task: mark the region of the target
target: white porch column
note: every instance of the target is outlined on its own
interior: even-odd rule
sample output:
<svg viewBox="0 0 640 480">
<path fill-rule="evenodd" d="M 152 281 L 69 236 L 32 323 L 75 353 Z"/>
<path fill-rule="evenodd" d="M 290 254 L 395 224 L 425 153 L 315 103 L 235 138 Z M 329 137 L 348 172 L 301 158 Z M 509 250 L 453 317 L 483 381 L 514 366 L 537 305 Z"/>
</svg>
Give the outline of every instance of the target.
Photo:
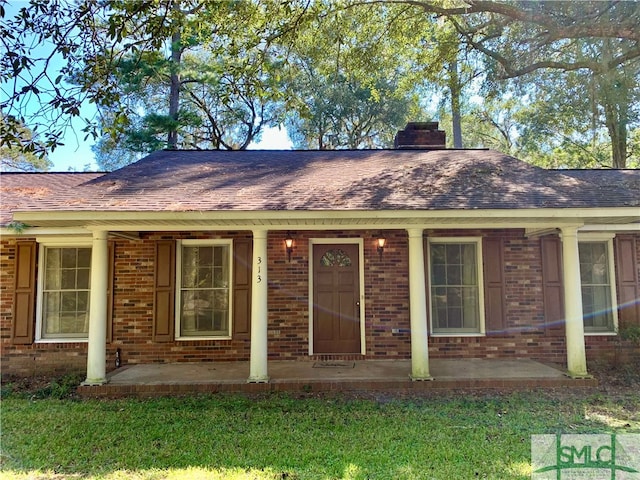
<svg viewBox="0 0 640 480">
<path fill-rule="evenodd" d="M 108 232 L 104 231 L 93 231 L 91 265 L 89 323 L 87 365 L 87 376 L 82 385 L 101 385 L 107 382 L 106 377 L 106 346 L 107 312 L 108 266 L 108 246 L 107 242 Z"/>
<path fill-rule="evenodd" d="M 429 370 L 427 325 L 427 310 L 424 253 L 423 240 L 423 228 L 408 229 L 409 271 L 410 315 L 411 339 L 411 355 L 412 371 L 410 376 L 412 380 L 432 380 Z"/>
<path fill-rule="evenodd" d="M 253 230 L 253 254 L 252 277 L 251 306 L 251 336 L 250 359 L 250 374 L 247 381 L 253 383 L 265 383 L 269 381 L 267 365 L 267 337 L 268 315 L 268 292 L 267 269 L 267 230 Z"/>
<path fill-rule="evenodd" d="M 561 232 L 563 263 L 565 319 L 567 362 L 568 376 L 575 378 L 581 378 L 588 377 L 586 362 L 581 285 L 579 260 L 577 231 L 577 227 L 562 227 Z"/>
</svg>

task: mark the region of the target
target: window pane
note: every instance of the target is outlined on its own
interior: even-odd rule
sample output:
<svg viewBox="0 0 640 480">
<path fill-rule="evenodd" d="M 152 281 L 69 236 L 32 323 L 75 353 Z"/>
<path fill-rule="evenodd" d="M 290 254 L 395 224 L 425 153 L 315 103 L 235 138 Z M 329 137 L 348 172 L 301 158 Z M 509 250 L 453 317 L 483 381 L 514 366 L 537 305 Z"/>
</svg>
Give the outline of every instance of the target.
<svg viewBox="0 0 640 480">
<path fill-rule="evenodd" d="M 195 287 L 200 288 L 210 288 L 213 286 L 212 271 L 212 267 L 208 266 L 204 266 L 206 267 L 201 267 L 196 270 L 197 274 Z"/>
<path fill-rule="evenodd" d="M 76 270 L 68 269 L 63 269 L 61 272 L 61 289 L 68 290 L 72 290 L 76 288 Z"/>
<path fill-rule="evenodd" d="M 77 265 L 77 249 L 73 248 L 62 248 L 62 253 L 61 268 L 75 268 Z"/>
<path fill-rule="evenodd" d="M 446 255 L 446 246 L 443 244 L 432 244 L 431 247 L 431 263 L 434 265 L 443 265 L 447 262 L 445 261 Z"/>
<path fill-rule="evenodd" d="M 453 264 L 461 264 L 461 246 L 458 244 L 451 244 L 446 246 L 446 263 L 450 265 Z"/>
<path fill-rule="evenodd" d="M 83 269 L 78 269 L 77 274 L 77 289 L 90 289 L 90 270 L 85 268 L 81 268 Z"/>
<path fill-rule="evenodd" d="M 477 296 L 477 290 L 474 288 L 463 288 L 463 305 L 464 327 L 468 329 L 479 329 L 479 313 L 478 308 L 479 304 Z"/>
<path fill-rule="evenodd" d="M 78 248 L 78 258 L 77 265 L 78 267 L 89 268 L 91 264 L 91 249 L 89 248 Z"/>
<path fill-rule="evenodd" d="M 61 249 L 57 248 L 47 248 L 46 251 L 46 269 L 59 269 L 60 265 Z"/>
<path fill-rule="evenodd" d="M 476 285 L 477 279 L 477 275 L 476 271 L 477 269 L 475 261 L 471 264 L 467 264 L 463 265 L 462 270 L 462 285 Z"/>
<path fill-rule="evenodd" d="M 432 284 L 437 285 L 446 285 L 446 265 L 436 264 L 432 266 Z"/>
<path fill-rule="evenodd" d="M 461 266 L 457 265 L 448 265 L 446 268 L 447 273 L 446 280 L 446 285 L 460 285 L 462 281 Z"/>
</svg>

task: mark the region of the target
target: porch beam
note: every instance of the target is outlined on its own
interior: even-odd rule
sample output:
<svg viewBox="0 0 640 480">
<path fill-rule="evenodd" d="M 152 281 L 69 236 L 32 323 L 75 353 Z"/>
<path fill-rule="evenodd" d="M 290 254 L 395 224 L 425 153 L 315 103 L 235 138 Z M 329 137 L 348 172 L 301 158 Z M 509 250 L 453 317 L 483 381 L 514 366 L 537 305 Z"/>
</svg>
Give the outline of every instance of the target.
<svg viewBox="0 0 640 480">
<path fill-rule="evenodd" d="M 587 371 L 584 332 L 584 325 L 580 272 L 577 227 L 561 227 L 563 267 L 566 345 L 567 355 L 567 374 L 573 378 L 590 378 Z"/>
<path fill-rule="evenodd" d="M 253 249 L 251 307 L 251 333 L 250 356 L 250 373 L 247 382 L 252 383 L 265 383 L 269 382 L 267 359 L 268 298 L 267 261 L 267 230 L 253 230 Z"/>
<path fill-rule="evenodd" d="M 82 384 L 92 386 L 106 384 L 106 346 L 107 312 L 108 268 L 108 231 L 93 231 L 91 265 L 89 319 L 87 365 L 87 378 Z"/>
<path fill-rule="evenodd" d="M 423 229 L 419 228 L 408 229 L 409 272 L 410 317 L 411 337 L 411 379 L 415 381 L 420 380 L 432 380 L 429 370 L 428 345 L 427 322 L 427 311 L 424 250 Z"/>
</svg>

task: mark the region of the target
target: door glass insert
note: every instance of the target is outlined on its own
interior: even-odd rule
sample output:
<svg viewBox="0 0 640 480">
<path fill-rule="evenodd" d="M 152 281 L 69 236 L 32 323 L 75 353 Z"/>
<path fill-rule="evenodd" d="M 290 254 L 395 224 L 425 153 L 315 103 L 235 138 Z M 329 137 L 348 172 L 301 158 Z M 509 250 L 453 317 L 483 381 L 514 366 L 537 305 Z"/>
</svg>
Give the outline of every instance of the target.
<svg viewBox="0 0 640 480">
<path fill-rule="evenodd" d="M 333 266 L 344 267 L 350 267 L 352 264 L 351 259 L 348 254 L 341 249 L 333 249 L 326 252 L 321 258 L 320 263 L 323 266 L 329 267 Z"/>
</svg>

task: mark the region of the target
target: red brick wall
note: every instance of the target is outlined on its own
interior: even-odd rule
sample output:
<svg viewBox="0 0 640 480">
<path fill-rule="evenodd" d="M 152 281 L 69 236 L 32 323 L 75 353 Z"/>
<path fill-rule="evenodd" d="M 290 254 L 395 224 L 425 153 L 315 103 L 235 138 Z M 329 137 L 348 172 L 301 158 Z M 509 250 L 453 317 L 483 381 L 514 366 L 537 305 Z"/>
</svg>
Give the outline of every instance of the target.
<svg viewBox="0 0 640 480">
<path fill-rule="evenodd" d="M 0 240 L 0 317 L 1 353 L 0 360 L 2 374 L 14 374 L 24 376 L 29 376 L 42 374 L 86 371 L 86 343 L 71 342 L 62 344 L 52 343 L 42 343 L 30 345 L 13 345 L 11 341 L 13 316 L 12 318 L 15 272 L 15 258 L 16 248 L 15 239 L 5 237 Z"/>
<path fill-rule="evenodd" d="M 285 232 L 270 232 L 268 239 L 268 279 L 269 283 L 268 354 L 270 359 L 309 359 L 309 283 L 308 278 L 309 242 L 310 238 L 363 238 L 364 249 L 366 358 L 410 358 L 410 338 L 407 233 L 403 230 L 383 232 L 388 241 L 381 259 L 377 253 L 375 241 L 379 231 L 323 232 L 291 231 L 295 240 L 291 263 L 287 260 L 284 244 Z M 121 348 L 123 364 L 162 362 L 185 362 L 249 360 L 250 340 L 175 341 L 155 344 L 152 339 L 153 321 L 154 241 L 158 239 L 251 237 L 250 232 L 143 233 L 140 240 L 116 239 L 115 244 L 115 271 L 113 305 L 113 341 L 107 345 L 108 370 L 113 367 L 116 348 Z M 498 236 L 504 239 L 506 330 L 498 335 L 482 337 L 429 337 L 429 350 L 431 358 L 474 357 L 524 357 L 564 363 L 566 356 L 563 336 L 550 336 L 541 327 L 543 319 L 540 239 L 525 238 L 522 230 L 426 231 L 430 236 Z M 39 343 L 31 345 L 11 345 L 11 332 L 15 253 L 15 242 L 10 237 L 1 240 L 0 261 L 0 332 L 2 336 L 2 372 L 27 375 L 56 370 L 84 370 L 86 366 L 86 343 Z M 586 340 L 588 360 L 614 355 L 617 337 L 589 336 Z"/>
</svg>

